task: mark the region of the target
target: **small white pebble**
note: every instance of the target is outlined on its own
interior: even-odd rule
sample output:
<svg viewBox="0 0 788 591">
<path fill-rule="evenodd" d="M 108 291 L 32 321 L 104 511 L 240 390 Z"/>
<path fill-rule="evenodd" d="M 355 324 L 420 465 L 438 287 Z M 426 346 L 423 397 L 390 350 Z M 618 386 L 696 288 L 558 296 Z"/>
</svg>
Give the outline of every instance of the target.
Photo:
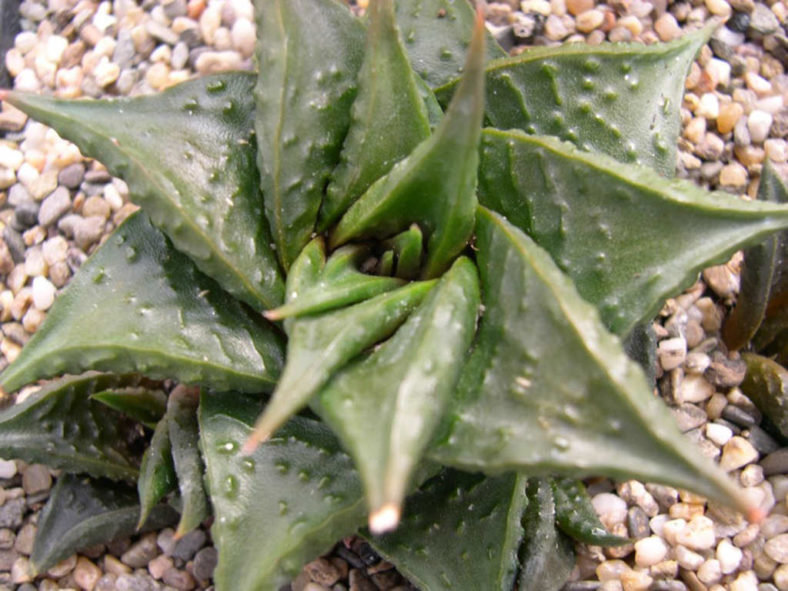
<svg viewBox="0 0 788 591">
<path fill-rule="evenodd" d="M 785 564 L 778 567 L 773 574 L 774 583 L 780 591 L 788 591 L 788 564 Z"/>
<path fill-rule="evenodd" d="M 758 95 L 761 96 L 772 93 L 772 87 L 771 82 L 754 72 L 747 72 L 744 76 L 747 87 Z"/>
<path fill-rule="evenodd" d="M 706 585 L 710 585 L 718 582 L 722 579 L 722 574 L 719 561 L 716 559 L 708 559 L 700 566 L 697 572 L 698 579 Z"/>
<path fill-rule="evenodd" d="M 679 545 L 675 547 L 675 554 L 678 565 L 687 570 L 696 571 L 704 561 L 703 556 L 683 546 Z"/>
<path fill-rule="evenodd" d="M 746 571 L 739 574 L 735 580 L 730 585 L 730 591 L 758 591 L 758 578 L 753 571 Z"/>
<path fill-rule="evenodd" d="M 56 291 L 56 289 L 50 281 L 44 277 L 39 276 L 34 278 L 32 286 L 33 305 L 39 310 L 45 311 L 51 307 L 54 302 Z"/>
<path fill-rule="evenodd" d="M 780 534 L 766 541 L 764 547 L 764 551 L 768 557 L 777 562 L 783 564 L 788 563 L 788 534 Z"/>
<path fill-rule="evenodd" d="M 716 549 L 716 555 L 722 574 L 729 574 L 735 571 L 738 567 L 741 561 L 743 554 L 742 550 L 733 545 L 726 537 L 725 539 L 721 540 Z"/>
<path fill-rule="evenodd" d="M 8 460 L 0 459 L 0 478 L 7 479 L 11 478 L 17 473 L 17 469 L 16 464 L 13 460 Z"/>
<path fill-rule="evenodd" d="M 654 529 L 655 533 L 662 536 L 670 545 L 674 546 L 680 543 L 679 536 L 687 527 L 687 522 L 683 519 L 671 519 L 666 521 L 663 525 L 661 534 Z"/>
<path fill-rule="evenodd" d="M 730 440 L 733 435 L 732 430 L 727 426 L 712 422 L 706 424 L 705 430 L 707 438 L 719 446 L 723 446 Z"/>
<path fill-rule="evenodd" d="M 772 115 L 762 110 L 753 110 L 748 117 L 747 122 L 747 126 L 753 143 L 763 143 L 768 136 L 773 120 Z"/>
<path fill-rule="evenodd" d="M 674 337 L 676 338 L 665 339 L 660 342 L 657 348 L 657 356 L 664 371 L 669 371 L 678 367 L 683 363 L 686 356 L 687 350 L 686 340 L 682 337 Z"/>
<path fill-rule="evenodd" d="M 706 550 L 714 546 L 716 539 L 714 528 L 714 522 L 710 519 L 701 515 L 696 515 L 685 526 L 677 531 L 675 536 L 676 542 L 694 550 Z"/>
<path fill-rule="evenodd" d="M 599 493 L 592 498 L 592 504 L 602 523 L 610 529 L 615 525 L 625 522 L 627 514 L 627 505 L 625 501 L 616 495 L 611 493 Z"/>
<path fill-rule="evenodd" d="M 734 436 L 723 446 L 722 453 L 719 464 L 720 468 L 728 472 L 744 466 L 757 460 L 759 456 L 757 451 L 749 441 L 739 436 Z"/>
<path fill-rule="evenodd" d="M 663 539 L 657 536 L 650 536 L 639 540 L 634 544 L 635 552 L 635 562 L 637 566 L 644 567 L 652 566 L 662 561 L 667 554 L 668 548 Z"/>
<path fill-rule="evenodd" d="M 717 118 L 719 114 L 720 108 L 719 100 L 716 94 L 711 92 L 702 95 L 695 113 L 698 116 L 713 120 Z"/>
</svg>

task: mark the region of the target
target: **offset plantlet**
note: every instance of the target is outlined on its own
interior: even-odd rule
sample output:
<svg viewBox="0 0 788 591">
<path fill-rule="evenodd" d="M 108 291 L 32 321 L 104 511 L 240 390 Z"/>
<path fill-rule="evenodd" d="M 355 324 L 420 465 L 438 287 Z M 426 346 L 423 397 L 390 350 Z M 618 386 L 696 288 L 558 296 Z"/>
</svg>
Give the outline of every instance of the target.
<svg viewBox="0 0 788 591">
<path fill-rule="evenodd" d="M 565 478 L 582 474 L 651 480 L 695 491 L 744 512 L 755 522 L 762 516 L 731 480 L 682 437 L 640 366 L 626 355 L 622 339 L 641 361 L 653 357 L 654 342 L 643 328 L 665 299 L 688 285 L 703 267 L 788 228 L 788 205 L 746 202 L 671 179 L 683 79 L 710 28 L 665 45 L 540 48 L 506 59 L 466 0 L 373 0 L 368 21 L 356 18 L 336 0 L 257 0 L 259 73 L 224 73 L 187 82 L 155 96 L 113 101 L 68 102 L 4 90 L 0 97 L 48 124 L 125 179 L 143 211 L 129 218 L 91 257 L 56 301 L 41 329 L 0 379 L 7 392 L 64 373 L 101 372 L 60 379 L 0 415 L 0 456 L 45 461 L 66 471 L 42 516 L 32 562 L 41 571 L 82 545 L 102 542 L 135 528 L 178 522 L 169 502 L 181 511 L 177 533 L 184 534 L 213 512 L 212 533 L 220 555 L 214 581 L 220 591 L 276 590 L 296 576 L 302 565 L 343 537 L 360 533 L 423 589 L 559 589 L 574 565 L 572 538 L 599 545 L 625 543 L 602 528 L 580 483 Z M 121 481 L 116 492 L 98 477 L 138 481 L 137 492 Z M 79 511 L 66 511 L 69 499 L 80 500 Z M 141 440 L 148 446 L 141 461 L 135 451 Z M 119 436 L 126 423 L 137 438 Z"/>
</svg>

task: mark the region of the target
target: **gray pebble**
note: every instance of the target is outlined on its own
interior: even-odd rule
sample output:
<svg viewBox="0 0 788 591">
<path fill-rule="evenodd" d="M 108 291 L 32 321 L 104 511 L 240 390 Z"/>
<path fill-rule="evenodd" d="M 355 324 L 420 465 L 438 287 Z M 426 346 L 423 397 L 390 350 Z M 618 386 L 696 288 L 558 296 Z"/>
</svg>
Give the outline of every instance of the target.
<svg viewBox="0 0 788 591">
<path fill-rule="evenodd" d="M 135 53 L 136 55 L 135 49 L 130 30 L 124 29 L 118 32 L 117 42 L 113 54 L 112 61 L 123 69 L 130 68 L 134 63 Z"/>
<path fill-rule="evenodd" d="M 155 580 L 146 573 L 136 573 L 132 574 L 123 574 L 117 577 L 114 588 L 118 591 L 158 591 L 162 588 Z"/>
<path fill-rule="evenodd" d="M 121 561 L 127 565 L 136 568 L 145 568 L 150 561 L 158 555 L 158 549 L 156 543 L 156 537 L 153 533 L 152 535 L 147 535 L 134 544 L 122 554 Z"/>
<path fill-rule="evenodd" d="M 179 39 L 179 35 L 165 26 L 153 20 L 149 20 L 145 26 L 148 33 L 154 38 L 169 45 L 175 45 Z"/>
<path fill-rule="evenodd" d="M 765 476 L 769 476 L 777 474 L 784 474 L 788 473 L 788 448 L 783 448 L 771 453 L 761 460 L 760 464 L 763 470 Z"/>
<path fill-rule="evenodd" d="M 180 591 L 189 591 L 195 587 L 195 582 L 191 575 L 187 572 L 171 567 L 164 572 L 162 579 L 164 583 L 171 586 Z"/>
<path fill-rule="evenodd" d="M 168 556 L 172 556 L 177 542 L 174 537 L 174 531 L 170 528 L 166 528 L 159 532 L 157 539 L 157 544 L 162 553 Z"/>
<path fill-rule="evenodd" d="M 205 543 L 207 539 L 205 532 L 199 529 L 195 529 L 184 536 L 176 543 L 172 556 L 186 561 L 190 560 Z"/>
<path fill-rule="evenodd" d="M 88 183 L 101 184 L 105 184 L 111 181 L 113 179 L 107 170 L 101 169 L 93 169 L 85 173 L 85 177 L 84 181 Z"/>
<path fill-rule="evenodd" d="M 748 427 L 746 431 L 742 434 L 763 457 L 779 449 L 779 444 L 767 433 L 757 425 L 753 425 Z"/>
<path fill-rule="evenodd" d="M 130 93 L 137 79 L 137 70 L 122 70 L 115 84 L 119 93 L 126 95 Z"/>
<path fill-rule="evenodd" d="M 187 9 L 187 4 L 185 0 L 165 0 L 162 5 L 165 14 L 171 21 L 177 17 L 186 15 Z"/>
<path fill-rule="evenodd" d="M 707 415 L 703 410 L 692 404 L 686 403 L 677 407 L 669 409 L 673 414 L 679 428 L 683 433 L 699 427 L 707 422 Z"/>
<path fill-rule="evenodd" d="M 34 464 L 27 467 L 23 474 L 23 487 L 27 495 L 32 495 L 51 490 L 52 485 L 52 477 L 47 467 L 41 464 Z"/>
<path fill-rule="evenodd" d="M 14 545 L 16 536 L 13 530 L 6 528 L 2 528 L 4 529 L 0 529 L 0 549 L 11 549 Z"/>
<path fill-rule="evenodd" d="M 0 550 L 0 571 L 10 571 L 15 561 L 20 557 L 19 553 L 15 550 Z"/>
<path fill-rule="evenodd" d="M 0 507 L 0 528 L 6 528 L 17 529 L 22 526 L 24 513 L 26 509 L 26 502 L 24 498 L 17 498 L 6 501 L 7 502 Z"/>
<path fill-rule="evenodd" d="M 713 385 L 721 389 L 729 389 L 740 385 L 744 378 L 747 367 L 745 362 L 740 359 L 729 359 L 722 355 L 715 355 L 710 365 L 704 373 L 704 377 Z"/>
<path fill-rule="evenodd" d="M 727 420 L 736 425 L 747 428 L 756 425 L 757 421 L 753 416 L 741 408 L 735 405 L 729 404 L 722 410 L 722 418 Z"/>
<path fill-rule="evenodd" d="M 596 591 L 601 585 L 601 581 L 574 581 L 566 584 L 562 587 L 562 591 Z"/>
<path fill-rule="evenodd" d="M 117 576 L 113 574 L 109 573 L 103 575 L 98 581 L 95 587 L 94 586 L 94 591 L 116 591 Z"/>
<path fill-rule="evenodd" d="M 659 580 L 653 582 L 649 587 L 649 591 L 687 591 L 687 586 L 683 582 L 675 580 Z"/>
<path fill-rule="evenodd" d="M 30 194 L 24 186 L 20 184 L 15 184 L 8 190 L 7 201 L 11 206 L 16 207 L 24 202 L 33 200 Z"/>
<path fill-rule="evenodd" d="M 36 225 L 38 218 L 39 204 L 31 200 L 19 204 L 15 209 L 14 216 L 14 220 L 21 229 L 26 229 Z"/>
<path fill-rule="evenodd" d="M 173 49 L 170 61 L 171 65 L 174 69 L 181 69 L 185 67 L 189 57 L 189 47 L 185 42 L 179 41 Z"/>
<path fill-rule="evenodd" d="M 649 523 L 649 517 L 641 507 L 637 506 L 629 507 L 627 514 L 627 525 L 629 537 L 635 539 L 639 539 L 647 537 L 651 534 Z"/>
<path fill-rule="evenodd" d="M 24 241 L 20 234 L 9 226 L 6 226 L 2 233 L 2 237 L 9 251 L 14 262 L 18 264 L 24 261 L 26 248 Z"/>
<path fill-rule="evenodd" d="M 83 250 L 86 250 L 93 244 L 99 240 L 104 233 L 106 225 L 104 218 L 100 216 L 90 216 L 86 218 L 80 218 L 74 228 L 74 240 L 77 246 Z"/>
<path fill-rule="evenodd" d="M 15 550 L 20 553 L 29 556 L 32 552 L 37 529 L 35 525 L 29 523 L 24 525 L 18 533 L 14 545 Z"/>
<path fill-rule="evenodd" d="M 71 201 L 70 194 L 67 188 L 63 186 L 59 186 L 49 196 L 44 199 L 38 212 L 38 223 L 45 227 L 52 225 L 71 208 Z"/>
<path fill-rule="evenodd" d="M 196 554 L 194 558 L 193 571 L 194 576 L 201 580 L 206 580 L 211 578 L 217 563 L 218 555 L 216 550 L 212 545 L 201 549 Z"/>
<path fill-rule="evenodd" d="M 85 173 L 85 167 L 83 163 L 77 162 L 67 166 L 60 171 L 58 175 L 58 183 L 70 189 L 77 189 L 84 179 Z"/>
<path fill-rule="evenodd" d="M 749 36 L 753 38 L 757 38 L 774 33 L 779 29 L 780 25 L 779 21 L 775 15 L 766 4 L 758 2 L 750 15 L 750 21 L 748 29 Z"/>
</svg>

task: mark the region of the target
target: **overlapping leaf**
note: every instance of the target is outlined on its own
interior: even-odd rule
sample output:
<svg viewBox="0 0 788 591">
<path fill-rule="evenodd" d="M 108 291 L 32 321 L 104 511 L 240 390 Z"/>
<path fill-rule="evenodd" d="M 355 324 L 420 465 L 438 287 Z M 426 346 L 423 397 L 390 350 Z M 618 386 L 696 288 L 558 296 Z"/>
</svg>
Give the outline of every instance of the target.
<svg viewBox="0 0 788 591">
<path fill-rule="evenodd" d="M 433 88 L 443 85 L 459 77 L 463 70 L 469 39 L 471 38 L 474 25 L 474 12 L 467 0 L 397 0 L 395 4 L 398 25 L 414 71 Z M 504 57 L 506 53 L 488 33 L 485 42 L 486 60 Z"/>
<path fill-rule="evenodd" d="M 340 537 L 352 534 L 365 520 L 365 508 L 359 480 L 351 461 L 326 426 L 312 420 L 295 418 L 273 438 L 249 455 L 243 455 L 238 451 L 251 432 L 251 426 L 261 407 L 259 402 L 235 393 L 203 394 L 200 406 L 200 433 L 215 517 L 212 534 L 219 551 L 219 561 L 213 577 L 218 588 L 239 591 L 277 590 L 296 576 L 304 563 L 330 548 Z"/>
<path fill-rule="evenodd" d="M 550 253 L 561 269 L 571 277 L 581 295 L 598 308 L 606 325 L 614 332 L 625 336 L 636 323 L 653 317 L 664 299 L 692 283 L 703 268 L 724 260 L 741 247 L 757 242 L 776 230 L 788 227 L 788 206 L 757 202 L 748 202 L 725 193 L 708 194 L 687 181 L 666 180 L 647 168 L 623 164 L 603 155 L 586 153 L 553 138 L 529 136 L 517 131 L 484 130 L 478 195 L 482 204 L 500 213 Z"/>
<path fill-rule="evenodd" d="M 0 414 L 0 456 L 7 458 L 23 458 L 29 462 L 42 462 L 54 468 L 87 473 L 97 477 L 107 477 L 115 479 L 132 479 L 138 476 L 138 459 L 132 445 L 135 438 L 134 425 L 117 412 L 90 398 L 92 393 L 108 388 L 128 386 L 139 382 L 139 377 L 89 374 L 84 376 L 62 378 L 43 387 L 20 403 L 5 409 Z"/>
<path fill-rule="evenodd" d="M 429 135 L 430 128 L 426 105 L 419 92 L 414 74 L 411 68 L 396 27 L 393 0 L 379 0 L 370 5 L 370 17 L 363 63 L 358 76 L 358 94 L 352 108 L 351 126 L 342 151 L 340 163 L 332 174 L 320 212 L 320 231 L 328 229 L 371 184 L 390 170 L 394 163 L 408 155 L 412 149 Z"/>
<path fill-rule="evenodd" d="M 144 214 L 138 213 L 128 219 L 86 263 L 59 297 L 42 325 L 17 359 L 0 376 L 0 384 L 8 392 L 37 379 L 93 369 L 123 373 L 138 372 L 153 378 L 175 378 L 187 383 L 196 383 L 218 388 L 234 387 L 257 392 L 271 389 L 280 371 L 283 355 L 282 344 L 273 327 L 249 313 L 240 303 L 229 296 L 213 281 L 201 274 L 187 258 L 172 247 L 164 236 L 152 226 Z M 90 330 L 85 329 L 85 317 L 90 317 Z"/>
<path fill-rule="evenodd" d="M 318 411 L 337 434 L 353 457 L 363 480 L 370 512 L 370 529 L 376 534 L 396 527 L 402 502 L 424 449 L 449 400 L 474 333 L 479 302 L 478 277 L 472 262 L 461 257 L 431 291 L 422 303 L 392 337 L 364 359 L 349 365 L 332 380 L 320 394 Z"/>
<path fill-rule="evenodd" d="M 605 546 L 620 545 L 628 542 L 630 540 L 609 533 L 601 522 L 581 481 L 560 477 L 550 479 L 555 510 L 555 523 L 566 534 L 571 537 L 587 544 Z"/>
<path fill-rule="evenodd" d="M 518 551 L 523 533 L 521 522 L 527 502 L 525 477 L 513 473 L 493 478 L 451 470 L 444 470 L 408 498 L 403 519 L 396 531 L 379 537 L 369 537 L 372 546 L 421 589 L 473 589 L 506 590 L 511 588 L 518 568 Z"/>
<path fill-rule="evenodd" d="M 280 261 L 287 270 L 311 237 L 314 230 L 325 187 L 331 172 L 339 161 L 341 148 L 351 121 L 351 107 L 357 91 L 356 78 L 361 65 L 364 45 L 364 28 L 346 8 L 333 0 L 256 0 L 256 14 L 258 35 L 257 56 L 259 74 L 254 94 L 256 106 L 255 126 L 258 146 L 258 161 L 266 212 Z"/>
<path fill-rule="evenodd" d="M 681 435 L 666 408 L 654 397 L 640 368 L 626 357 L 618 340 L 605 330 L 594 308 L 581 298 L 569 279 L 561 273 L 545 251 L 499 215 L 480 207 L 477 223 L 477 259 L 482 279 L 485 311 L 474 351 L 463 372 L 446 424 L 430 455 L 442 463 L 467 469 L 495 472 L 514 468 L 534 472 L 570 473 L 574 478 L 587 473 L 631 477 L 671 484 L 744 507 L 737 488 L 725 474 L 699 455 Z"/>
<path fill-rule="evenodd" d="M 472 233 L 476 206 L 476 184 L 480 127 L 483 113 L 483 22 L 478 20 L 462 80 L 444 118 L 432 136 L 423 142 L 405 159 L 396 164 L 388 174 L 377 181 L 345 214 L 331 235 L 331 246 L 336 247 L 353 239 L 390 237 L 406 229 L 415 221 L 427 237 L 426 258 L 421 276 L 428 278 L 439 276 L 464 248 Z"/>
<path fill-rule="evenodd" d="M 173 460 L 169 431 L 170 418 L 165 415 L 156 426 L 148 448 L 144 452 L 137 485 L 140 507 L 138 527 L 142 526 L 157 503 L 176 488 L 178 483 Z"/>
<path fill-rule="evenodd" d="M 486 115 L 492 126 L 501 129 L 521 129 L 530 134 L 555 136 L 573 143 L 584 149 L 602 152 L 624 162 L 636 162 L 648 165 L 667 177 L 675 175 L 676 147 L 680 129 L 679 111 L 684 91 L 684 79 L 696 54 L 711 35 L 713 27 L 707 28 L 667 44 L 605 44 L 594 47 L 580 44 L 531 48 L 516 57 L 498 60 L 487 65 Z M 436 91 L 442 100 L 446 100 L 454 90 L 454 83 Z"/>
<path fill-rule="evenodd" d="M 158 383 L 145 383 L 144 385 L 116 388 L 94 393 L 91 398 L 118 411 L 150 428 L 154 428 L 163 415 L 166 409 L 166 395 Z"/>
<path fill-rule="evenodd" d="M 270 245 L 270 235 L 263 215 L 254 145 L 250 144 L 254 113 L 252 94 L 255 75 L 244 73 L 227 73 L 193 80 L 152 96 L 96 101 L 65 101 L 43 96 L 11 93 L 7 100 L 78 145 L 83 154 L 100 159 L 114 175 L 121 176 L 128 183 L 133 200 L 142 205 L 155 224 L 167 234 L 177 249 L 187 254 L 203 272 L 217 280 L 225 289 L 258 310 L 275 307 L 283 297 L 283 280 Z"/>
<path fill-rule="evenodd" d="M 42 573 L 78 550 L 133 535 L 140 508 L 137 502 L 137 495 L 133 486 L 101 479 L 95 480 L 72 474 L 63 474 L 59 479 L 39 517 L 37 534 L 30 560 L 34 572 Z M 177 511 L 166 505 L 158 505 L 152 511 L 142 531 L 157 530 L 175 523 L 178 517 Z"/>
</svg>

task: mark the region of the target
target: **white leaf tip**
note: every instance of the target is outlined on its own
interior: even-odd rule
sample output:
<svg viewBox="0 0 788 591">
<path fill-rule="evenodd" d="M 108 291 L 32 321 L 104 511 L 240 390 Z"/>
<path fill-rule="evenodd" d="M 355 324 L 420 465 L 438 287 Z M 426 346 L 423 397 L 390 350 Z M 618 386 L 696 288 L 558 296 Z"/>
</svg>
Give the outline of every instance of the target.
<svg viewBox="0 0 788 591">
<path fill-rule="evenodd" d="M 396 528 L 399 523 L 401 512 L 399 507 L 393 503 L 387 503 L 369 516 L 369 528 L 372 534 L 378 535 L 392 531 Z"/>
</svg>

